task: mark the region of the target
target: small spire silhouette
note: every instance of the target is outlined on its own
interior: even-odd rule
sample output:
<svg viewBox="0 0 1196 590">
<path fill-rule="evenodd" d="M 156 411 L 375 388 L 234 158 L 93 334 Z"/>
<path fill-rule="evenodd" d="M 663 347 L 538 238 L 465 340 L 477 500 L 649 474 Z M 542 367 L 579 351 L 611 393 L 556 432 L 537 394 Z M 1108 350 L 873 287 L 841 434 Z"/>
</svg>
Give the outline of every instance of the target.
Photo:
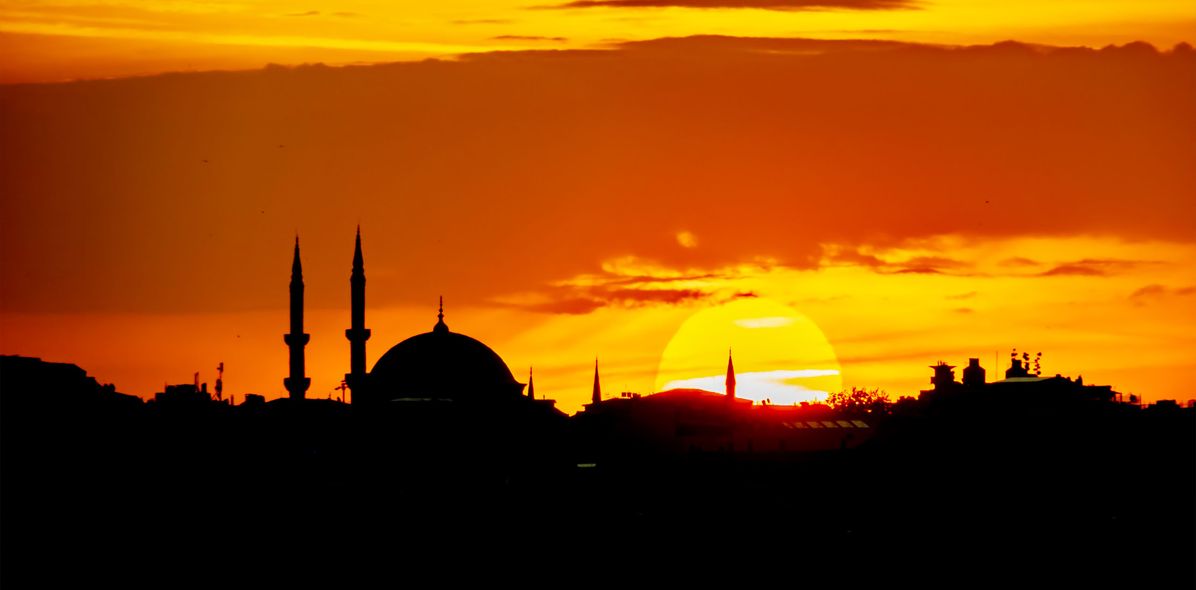
<svg viewBox="0 0 1196 590">
<path fill-rule="evenodd" d="M 361 236 L 360 225 L 358 224 L 356 233 L 355 244 L 355 251 L 353 261 L 353 269 L 356 270 L 363 269 L 363 257 L 361 243 Z"/>
<path fill-rule="evenodd" d="M 438 321 L 434 328 L 433 332 L 439 333 L 448 332 L 449 330 L 444 321 L 444 311 L 443 296 L 441 295 L 440 297 L 438 313 Z"/>
<path fill-rule="evenodd" d="M 601 402 L 601 391 L 598 366 L 598 359 L 596 356 L 595 360 L 595 364 L 592 393 L 592 403 L 597 404 Z"/>
<path fill-rule="evenodd" d="M 296 234 L 295 240 L 293 261 L 292 268 L 292 277 L 293 279 L 297 277 L 301 279 L 302 271 L 300 256 L 299 236 Z"/>
<path fill-rule="evenodd" d="M 534 380 L 533 375 L 534 367 L 529 367 L 528 397 L 531 399 L 535 399 L 534 386 Z"/>
<path fill-rule="evenodd" d="M 728 361 L 726 379 L 726 394 L 730 399 L 734 399 L 736 395 L 736 381 L 733 364 L 731 347 L 728 350 Z"/>
</svg>

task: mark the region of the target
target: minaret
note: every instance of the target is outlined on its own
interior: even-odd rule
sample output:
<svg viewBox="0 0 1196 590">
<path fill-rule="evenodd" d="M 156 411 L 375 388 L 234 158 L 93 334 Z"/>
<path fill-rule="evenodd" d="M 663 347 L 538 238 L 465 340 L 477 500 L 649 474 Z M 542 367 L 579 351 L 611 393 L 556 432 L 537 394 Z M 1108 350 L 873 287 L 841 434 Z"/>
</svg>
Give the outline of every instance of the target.
<svg viewBox="0 0 1196 590">
<path fill-rule="evenodd" d="M 736 396 L 736 381 L 732 359 L 731 351 L 729 348 L 728 357 L 728 361 L 725 386 L 726 386 L 726 394 L 730 400 L 734 400 Z"/>
<path fill-rule="evenodd" d="M 366 281 L 364 270 L 360 230 L 359 225 L 357 230 L 352 270 L 350 279 L 351 287 L 351 328 L 346 330 L 345 334 L 350 343 L 350 372 L 345 375 L 345 381 L 353 393 L 353 401 L 357 401 L 366 377 L 366 343 L 371 335 L 371 331 L 365 327 L 365 289 Z"/>
<path fill-rule="evenodd" d="M 598 368 L 598 360 L 596 357 L 595 362 L 595 366 L 592 393 L 592 404 L 599 404 L 602 398 L 601 391 Z"/>
<path fill-rule="evenodd" d="M 528 397 L 529 399 L 535 399 L 534 387 L 533 374 L 533 368 L 529 367 Z"/>
<path fill-rule="evenodd" d="M 303 324 L 304 290 L 298 236 L 296 236 L 290 286 L 290 333 L 284 335 L 284 342 L 289 346 L 289 377 L 284 380 L 284 385 L 288 392 L 291 399 L 303 399 L 310 384 L 310 379 L 305 376 L 305 363 L 304 350 L 310 339 L 310 335 L 303 332 Z"/>
</svg>

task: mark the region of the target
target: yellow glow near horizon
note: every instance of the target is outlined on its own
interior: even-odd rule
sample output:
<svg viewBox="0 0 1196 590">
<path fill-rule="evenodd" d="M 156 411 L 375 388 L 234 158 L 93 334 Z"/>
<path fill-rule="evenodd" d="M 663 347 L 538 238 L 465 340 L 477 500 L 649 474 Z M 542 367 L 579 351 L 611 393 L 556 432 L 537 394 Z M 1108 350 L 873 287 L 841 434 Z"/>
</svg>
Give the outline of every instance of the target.
<svg viewBox="0 0 1196 590">
<path fill-rule="evenodd" d="M 695 388 L 725 393 L 726 356 L 729 346 L 734 354 L 738 397 L 759 402 L 767 400 L 775 404 L 789 404 L 824 399 L 828 392 L 839 391 L 842 387 L 839 365 L 833 348 L 819 327 L 807 317 L 785 305 L 763 298 L 743 298 L 718 306 L 703 309 L 694 314 L 679 327 L 662 354 L 655 381 L 657 391 L 679 388 Z"/>
<path fill-rule="evenodd" d="M 1196 246 L 1097 238 L 1016 238 L 972 243 L 950 236 L 926 242 L 925 247 L 949 247 L 956 257 L 976 266 L 979 274 L 883 274 L 851 264 L 812 270 L 779 269 L 740 272 L 711 286 L 720 298 L 747 291 L 765 294 L 765 299 L 738 299 L 734 305 L 778 301 L 781 313 L 766 309 L 725 316 L 720 330 L 693 330 L 729 306 L 708 307 L 698 303 L 636 307 L 610 306 L 583 314 L 549 314 L 502 306 L 451 306 L 448 316 L 451 328 L 481 340 L 497 352 L 521 382 L 534 364 L 536 391 L 569 414 L 579 411 L 590 398 L 594 355 L 599 355 L 603 389 L 609 396 L 625 391 L 647 394 L 667 386 L 697 387 L 722 393 L 728 344 L 734 346 L 739 396 L 747 398 L 753 385 L 787 377 L 779 371 L 840 370 L 843 387 L 881 388 L 895 399 L 929 388 L 930 366 L 940 359 L 958 366 L 977 356 L 991 379 L 1000 378 L 1010 348 L 1042 350 L 1044 374 L 1060 374 L 1154 401 L 1192 399 L 1190 384 L 1196 377 L 1192 268 Z M 216 363 L 225 362 L 225 395 L 263 394 L 269 399 L 282 397 L 288 354 L 277 334 L 286 329 L 287 307 L 266 310 L 198 313 L 0 313 L 0 353 L 43 357 L 47 361 L 75 363 L 104 383 L 115 383 L 119 391 L 150 398 L 166 383 L 189 382 L 194 371 L 210 383 Z M 334 396 L 348 365 L 348 347 L 343 335 L 348 309 L 310 306 L 305 317 L 312 340 L 306 351 L 313 399 Z M 792 329 L 795 316 L 787 305 L 801 309 L 833 345 L 837 365 L 814 364 L 782 355 L 779 363 L 763 363 L 748 346 L 761 334 Z M 418 306 L 369 305 L 366 319 L 374 334 L 367 349 L 369 367 L 396 342 L 430 329 L 435 320 L 435 300 Z M 1041 274 L 1079 256 L 1098 261 L 1147 260 L 1105 276 Z M 869 250 L 887 261 L 923 254 L 921 249 Z M 793 383 L 832 392 L 838 384 L 812 386 L 813 379 L 795 379 Z M 690 361 L 678 362 L 683 340 L 694 347 Z M 322 280 L 314 263 L 308 285 L 313 290 Z M 659 371 L 679 364 L 682 370 L 672 378 Z M 772 403 L 789 403 L 773 390 Z M 785 349 L 803 351 L 800 335 L 797 343 Z M 1009 259 L 1035 266 L 1007 266 Z"/>
</svg>

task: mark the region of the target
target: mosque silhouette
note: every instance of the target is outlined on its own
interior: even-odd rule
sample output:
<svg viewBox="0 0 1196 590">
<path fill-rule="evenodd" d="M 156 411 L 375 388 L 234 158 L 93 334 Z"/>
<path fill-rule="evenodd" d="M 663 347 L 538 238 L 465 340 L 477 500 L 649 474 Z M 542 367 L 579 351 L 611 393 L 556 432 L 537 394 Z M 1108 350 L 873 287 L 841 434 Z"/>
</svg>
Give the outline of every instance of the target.
<svg viewBox="0 0 1196 590">
<path fill-rule="evenodd" d="M 360 226 L 355 241 L 351 277 L 351 327 L 344 332 L 350 343 L 350 370 L 344 377 L 351 394 L 351 404 L 356 408 L 380 409 L 390 404 L 400 403 L 408 407 L 423 404 L 452 404 L 489 407 L 500 406 L 515 410 L 550 411 L 554 405 L 553 400 L 536 399 L 530 375 L 528 384 L 519 383 L 500 356 L 485 344 L 464 334 L 451 331 L 445 321 L 443 301 L 441 297 L 437 320 L 431 331 L 411 337 L 393 346 L 377 360 L 372 370 L 366 372 L 366 345 L 372 331 L 365 327 L 366 280 Z M 311 336 L 304 332 L 304 289 L 299 241 L 296 236 L 290 285 L 290 331 L 283 337 L 289 349 L 289 375 L 283 381 L 291 399 L 304 399 L 311 380 L 305 373 L 305 348 Z"/>
</svg>

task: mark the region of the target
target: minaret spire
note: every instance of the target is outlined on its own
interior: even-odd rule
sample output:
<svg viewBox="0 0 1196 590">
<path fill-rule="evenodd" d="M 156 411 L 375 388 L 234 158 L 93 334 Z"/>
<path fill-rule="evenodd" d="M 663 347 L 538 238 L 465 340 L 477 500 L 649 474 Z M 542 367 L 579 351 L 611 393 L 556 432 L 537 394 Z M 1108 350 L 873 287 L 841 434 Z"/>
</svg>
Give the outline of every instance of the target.
<svg viewBox="0 0 1196 590">
<path fill-rule="evenodd" d="M 351 327 L 346 330 L 345 334 L 350 343 L 350 372 L 345 375 L 345 382 L 351 388 L 353 395 L 353 402 L 357 402 L 361 395 L 366 377 L 366 343 L 371 335 L 371 331 L 365 327 L 365 290 L 366 282 L 361 241 L 360 225 L 358 225 L 356 234 L 351 276 Z"/>
<path fill-rule="evenodd" d="M 533 374 L 533 367 L 529 367 L 528 397 L 531 399 L 535 399 L 534 385 Z"/>
<path fill-rule="evenodd" d="M 736 381 L 731 350 L 729 347 L 728 356 L 728 361 L 725 386 L 726 384 L 726 394 L 729 399 L 735 399 L 736 395 Z"/>
<path fill-rule="evenodd" d="M 601 402 L 601 390 L 598 367 L 598 360 L 596 356 L 595 360 L 595 364 L 592 393 L 592 403 L 597 404 Z"/>
<path fill-rule="evenodd" d="M 284 342 L 289 346 L 289 376 L 284 381 L 284 385 L 288 391 L 290 399 L 303 399 L 310 384 L 310 379 L 305 376 L 305 347 L 310 339 L 310 335 L 303 332 L 304 288 L 298 236 L 296 236 L 290 286 L 290 332 L 284 335 Z"/>
</svg>

